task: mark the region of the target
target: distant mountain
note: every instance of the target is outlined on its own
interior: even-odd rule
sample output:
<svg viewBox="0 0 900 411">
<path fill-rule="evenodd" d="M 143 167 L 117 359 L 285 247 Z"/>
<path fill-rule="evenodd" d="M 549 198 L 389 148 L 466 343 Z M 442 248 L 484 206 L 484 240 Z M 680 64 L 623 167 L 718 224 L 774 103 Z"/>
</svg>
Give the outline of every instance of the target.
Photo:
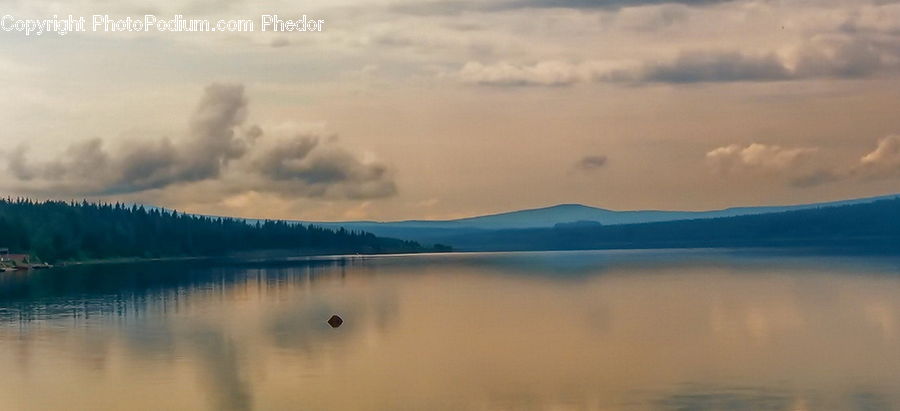
<svg viewBox="0 0 900 411">
<path fill-rule="evenodd" d="M 653 248 L 759 247 L 824 247 L 867 252 L 889 252 L 893 254 L 900 252 L 900 198 L 896 198 L 860 203 L 835 203 L 818 207 L 779 212 L 726 217 L 615 225 L 563 224 L 550 228 L 507 229 L 462 233 L 444 239 L 456 249 L 466 251 L 508 251 Z"/>
<path fill-rule="evenodd" d="M 564 204 L 548 207 L 451 220 L 412 220 L 392 222 L 360 221 L 336 222 L 325 222 L 303 221 L 302 222 L 329 228 L 343 227 L 349 230 L 362 230 L 381 236 L 416 241 L 428 244 L 441 243 L 452 244 L 453 239 L 458 239 L 464 235 L 488 231 L 539 228 L 551 228 L 558 224 L 564 224 L 594 222 L 606 225 L 616 225 L 685 220 L 718 218 L 782 212 L 824 207 L 869 203 L 880 200 L 898 198 L 900 194 L 823 203 L 783 206 L 741 207 L 707 211 L 667 211 L 655 210 L 617 211 L 576 204 Z"/>
</svg>

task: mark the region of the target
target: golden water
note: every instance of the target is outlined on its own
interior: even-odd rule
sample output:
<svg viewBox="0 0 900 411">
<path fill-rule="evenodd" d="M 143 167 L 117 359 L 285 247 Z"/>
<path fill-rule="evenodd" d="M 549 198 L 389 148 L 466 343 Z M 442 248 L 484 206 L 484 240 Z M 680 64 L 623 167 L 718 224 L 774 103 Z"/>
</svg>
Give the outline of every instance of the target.
<svg viewBox="0 0 900 411">
<path fill-rule="evenodd" d="M 273 264 L 169 263 L 87 267 L 0 276 L 0 410 L 333 410 L 638 410 L 661 409 L 684 410 L 859 410 L 900 408 L 900 264 L 889 258 L 790 257 L 695 251 L 679 252 L 650 251 L 394 256 Z M 338 329 L 325 323 L 333 313 L 346 320 Z"/>
</svg>

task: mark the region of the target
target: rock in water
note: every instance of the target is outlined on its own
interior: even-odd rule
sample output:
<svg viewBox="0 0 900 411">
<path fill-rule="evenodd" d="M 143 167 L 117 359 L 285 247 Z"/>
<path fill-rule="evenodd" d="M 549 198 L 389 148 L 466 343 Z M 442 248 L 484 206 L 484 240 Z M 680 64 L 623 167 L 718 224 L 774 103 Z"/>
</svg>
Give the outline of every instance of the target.
<svg viewBox="0 0 900 411">
<path fill-rule="evenodd" d="M 342 318 L 337 315 L 332 315 L 327 322 L 331 327 L 336 328 L 342 325 L 343 321 Z"/>
</svg>

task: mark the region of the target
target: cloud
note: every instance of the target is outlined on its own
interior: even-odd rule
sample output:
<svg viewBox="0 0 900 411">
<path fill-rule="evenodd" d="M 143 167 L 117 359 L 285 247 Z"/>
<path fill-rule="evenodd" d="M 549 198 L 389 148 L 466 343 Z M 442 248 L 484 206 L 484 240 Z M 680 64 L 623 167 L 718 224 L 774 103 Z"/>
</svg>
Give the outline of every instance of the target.
<svg viewBox="0 0 900 411">
<path fill-rule="evenodd" d="M 577 169 L 587 171 L 593 171 L 601 168 L 605 166 L 608 160 L 606 156 L 602 155 L 587 155 L 580 159 L 575 165 Z"/>
<path fill-rule="evenodd" d="M 566 86 L 576 83 L 590 81 L 601 71 L 599 65 L 591 63 L 575 64 L 557 61 L 545 61 L 530 65 L 519 66 L 504 62 L 491 65 L 486 65 L 476 62 L 470 62 L 464 65 L 457 76 L 462 82 L 472 84 L 498 86 Z"/>
<path fill-rule="evenodd" d="M 695 52 L 683 54 L 671 62 L 660 64 L 650 64 L 634 73 L 619 76 L 623 79 L 629 79 L 642 82 L 681 83 L 714 82 L 753 81 L 769 81 L 790 79 L 791 75 L 775 55 L 750 56 L 735 52 L 715 53 L 700 53 Z"/>
<path fill-rule="evenodd" d="M 879 140 L 875 149 L 862 157 L 858 165 L 853 169 L 853 173 L 864 178 L 881 178 L 900 177 L 900 135 L 890 135 Z"/>
<path fill-rule="evenodd" d="M 285 47 L 290 45 L 291 43 L 288 37 L 280 36 L 271 40 L 271 42 L 269 43 L 271 47 L 276 48 Z"/>
<path fill-rule="evenodd" d="M 27 147 L 22 146 L 7 155 L 6 162 L 13 189 L 20 192 L 58 195 L 99 196 L 117 194 L 131 194 L 203 182 L 210 183 L 223 194 L 249 190 L 274 193 L 283 196 L 296 197 L 344 199 L 362 199 L 387 197 L 397 193 L 391 172 L 384 164 L 361 161 L 348 151 L 335 145 L 335 138 L 329 138 L 327 145 L 320 144 L 320 137 L 313 134 L 295 134 L 290 138 L 267 141 L 264 130 L 259 125 L 243 126 L 247 116 L 247 101 L 243 86 L 235 84 L 212 84 L 206 88 L 200 101 L 189 120 L 187 134 L 178 140 L 163 138 L 153 141 L 132 141 L 117 150 L 107 149 L 102 139 L 93 139 L 71 145 L 55 159 L 41 161 L 29 159 Z"/>
<path fill-rule="evenodd" d="M 864 180 L 894 178 L 900 177 L 900 135 L 890 135 L 879 140 L 875 149 L 865 154 L 852 164 L 836 165 L 821 164 L 811 161 L 818 150 L 814 148 L 785 148 L 775 145 L 767 145 L 755 143 L 745 146 L 735 144 L 714 149 L 706 153 L 706 160 L 713 170 L 722 175 L 744 175 L 752 173 L 779 174 L 787 177 L 790 185 L 803 188 L 847 180 Z"/>
<path fill-rule="evenodd" d="M 68 177 L 83 178 L 93 177 L 97 169 L 105 167 L 109 160 L 102 147 L 102 139 L 91 139 L 68 147 L 63 158 L 59 161 L 48 163 L 41 168 L 31 167 L 26 159 L 27 149 L 24 145 L 19 147 L 9 156 L 9 170 L 13 176 L 26 181 L 42 177 L 59 179 Z"/>
<path fill-rule="evenodd" d="M 165 187 L 169 185 L 203 180 L 217 177 L 230 160 L 241 157 L 246 149 L 246 142 L 233 130 L 245 120 L 246 108 L 243 85 L 212 84 L 205 89 L 204 95 L 190 119 L 188 137 L 178 145 L 165 138 L 150 142 L 131 142 L 116 153 L 111 153 L 105 148 L 102 140 L 96 139 L 74 144 L 66 149 L 59 158 L 43 162 L 28 160 L 27 148 L 21 147 L 9 156 L 8 167 L 14 177 L 22 181 L 27 181 L 31 190 L 90 195 L 123 194 Z"/>
<path fill-rule="evenodd" d="M 838 167 L 824 168 L 802 180 L 796 181 L 801 187 L 803 182 L 812 185 L 845 180 L 868 180 L 894 178 L 900 177 L 900 135 L 890 135 L 878 140 L 875 149 L 865 154 L 854 164 L 849 167 Z"/>
<path fill-rule="evenodd" d="M 780 176 L 787 178 L 789 184 L 796 187 L 808 187 L 836 180 L 840 178 L 833 170 L 822 168 L 813 162 L 813 156 L 818 152 L 818 148 L 801 147 L 787 148 L 776 145 L 769 145 L 757 143 L 753 143 L 745 146 L 734 144 L 713 149 L 706 153 L 706 161 L 713 171 L 722 176 L 748 176 L 757 175 Z"/>
<path fill-rule="evenodd" d="M 796 61 L 792 75 L 799 78 L 820 77 L 853 78 L 869 76 L 885 68 L 889 68 L 887 61 L 897 58 L 899 49 L 890 47 L 878 42 L 856 37 L 842 37 L 826 38 L 816 38 L 806 44 L 797 51 L 794 57 Z"/>
<path fill-rule="evenodd" d="M 794 76 L 774 54 L 758 56 L 752 56 L 734 52 L 712 53 L 692 52 L 683 54 L 672 61 L 663 63 L 646 63 L 623 69 L 612 69 L 610 64 L 602 64 L 598 62 L 589 62 L 577 64 L 557 61 L 540 62 L 533 65 L 516 65 L 504 62 L 491 65 L 487 65 L 476 62 L 470 62 L 464 65 L 458 74 L 458 78 L 464 83 L 495 86 L 568 86 L 576 83 L 599 82 L 632 83 L 663 83 L 678 84 L 710 82 L 765 81 L 791 80 Z"/>
<path fill-rule="evenodd" d="M 704 83 L 793 81 L 820 78 L 863 78 L 900 68 L 900 48 L 862 38 L 839 36 L 813 39 L 784 53 L 753 53 L 734 51 L 686 51 L 667 61 L 645 61 L 618 68 L 614 62 L 591 61 L 579 63 L 560 61 L 544 61 L 533 64 L 514 64 L 506 62 L 491 64 L 468 62 L 459 70 L 458 77 L 463 83 L 497 86 L 565 86 L 577 83 L 602 82 L 641 84 L 646 83 L 681 84 Z"/>
<path fill-rule="evenodd" d="M 862 78 L 898 68 L 896 61 L 900 54 L 900 48 L 866 38 L 842 35 L 816 37 L 795 47 L 790 51 L 782 53 L 751 54 L 732 51 L 721 51 L 685 52 L 672 61 L 663 63 L 646 63 L 639 69 L 615 74 L 608 79 L 641 82 L 675 83 L 774 81 L 797 80 L 820 78 Z"/>
<path fill-rule="evenodd" d="M 691 8 L 681 4 L 662 4 L 658 6 L 653 6 L 624 9 L 615 14 L 615 23 L 617 27 L 633 30 L 644 31 L 657 31 L 671 27 L 679 23 L 683 23 L 689 19 Z"/>
<path fill-rule="evenodd" d="M 900 2 L 894 1 L 882 1 L 875 4 L 861 6 L 856 12 L 849 16 L 843 24 L 841 29 L 847 32 L 877 32 L 889 34 L 900 34 Z"/>
<path fill-rule="evenodd" d="M 368 199 L 388 197 L 398 192 L 388 167 L 378 163 L 364 163 L 342 148 L 321 145 L 319 136 L 297 135 L 262 152 L 254 161 L 256 171 L 265 178 L 267 184 L 264 188 L 278 193 L 294 195 L 301 194 L 305 197 L 324 197 L 333 198 Z"/>
<path fill-rule="evenodd" d="M 824 167 L 792 181 L 793 186 L 804 187 L 845 180 L 869 180 L 895 178 L 900 177 L 900 135 L 891 135 L 878 140 L 876 148 L 862 156 L 856 163 L 848 167 Z"/>
<path fill-rule="evenodd" d="M 706 153 L 706 159 L 713 168 L 721 173 L 731 173 L 746 170 L 780 171 L 792 168 L 817 150 L 813 148 L 786 148 L 776 145 L 769 145 L 756 143 L 745 146 L 734 144 L 716 148 Z"/>
</svg>

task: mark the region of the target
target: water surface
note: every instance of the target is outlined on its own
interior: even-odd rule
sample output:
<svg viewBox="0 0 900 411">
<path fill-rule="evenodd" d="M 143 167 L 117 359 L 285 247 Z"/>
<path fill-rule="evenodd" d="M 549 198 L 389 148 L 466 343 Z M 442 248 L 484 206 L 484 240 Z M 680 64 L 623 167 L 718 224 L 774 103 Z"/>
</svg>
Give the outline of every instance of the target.
<svg viewBox="0 0 900 411">
<path fill-rule="evenodd" d="M 892 258 L 771 255 L 724 251 L 576 252 L 432 255 L 285 261 L 279 263 L 195 262 L 85 266 L 0 277 L 0 410 L 112 410 L 116 409 L 311 410 L 875 410 L 900 408 L 900 262 Z M 334 313 L 346 321 L 334 330 L 325 322 Z"/>
</svg>

